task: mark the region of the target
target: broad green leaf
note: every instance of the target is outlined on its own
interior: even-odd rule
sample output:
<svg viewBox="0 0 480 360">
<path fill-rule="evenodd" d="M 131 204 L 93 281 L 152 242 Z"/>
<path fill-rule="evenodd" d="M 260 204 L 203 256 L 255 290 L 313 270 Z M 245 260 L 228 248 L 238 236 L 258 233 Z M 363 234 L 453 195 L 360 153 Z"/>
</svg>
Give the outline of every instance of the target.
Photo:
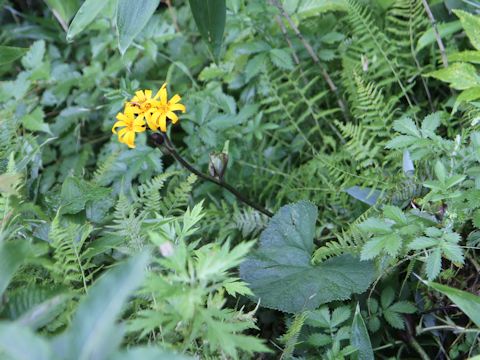
<svg viewBox="0 0 480 360">
<path fill-rule="evenodd" d="M 289 52 L 283 49 L 273 49 L 269 52 L 270 58 L 271 60 L 274 65 L 281 69 L 288 70 L 293 70 L 294 68 L 294 64 L 292 60 L 291 56 Z"/>
<path fill-rule="evenodd" d="M 148 253 L 142 253 L 132 257 L 123 263 L 108 271 L 90 287 L 87 296 L 83 298 L 79 305 L 69 328 L 59 339 L 64 342 L 69 352 L 75 354 L 77 359 L 82 360 L 90 359 L 95 353 L 103 353 L 111 341 L 115 342 L 118 339 L 112 339 L 110 335 L 115 334 L 115 322 L 129 296 L 143 281 L 145 269 L 148 263 Z"/>
<path fill-rule="evenodd" d="M 134 39 L 144 28 L 152 16 L 159 4 L 159 0 L 137 0 L 133 1 L 129 0 L 118 0 L 116 22 L 118 38 L 118 45 L 121 53 L 123 55 Z"/>
<path fill-rule="evenodd" d="M 474 322 L 476 326 L 480 328 L 480 297 L 468 292 L 433 282 L 427 282 L 427 285 L 431 287 L 445 295 L 453 302 Z"/>
<path fill-rule="evenodd" d="M 452 109 L 452 113 L 455 113 L 461 103 L 468 102 L 480 99 L 480 86 L 470 88 L 461 92 L 458 96 L 454 105 L 454 108 Z"/>
<path fill-rule="evenodd" d="M 104 0 L 100 1 L 96 0 L 85 0 L 75 15 L 75 16 L 71 23 L 70 23 L 66 37 L 67 41 L 71 41 L 74 37 L 86 28 L 100 13 L 111 0 Z"/>
<path fill-rule="evenodd" d="M 434 238 L 426 237 L 418 237 L 408 244 L 408 248 L 415 250 L 419 250 L 434 246 L 438 244 L 438 240 Z"/>
<path fill-rule="evenodd" d="M 384 216 L 394 221 L 398 224 L 403 224 L 407 223 L 407 219 L 405 215 L 401 209 L 396 206 L 389 205 L 385 205 L 383 209 Z"/>
<path fill-rule="evenodd" d="M 361 255 L 361 260 L 370 260 L 378 256 L 384 247 L 384 245 L 388 238 L 388 234 L 384 236 L 380 236 L 374 237 L 366 242 L 363 246 L 362 248 Z"/>
<path fill-rule="evenodd" d="M 459 20 L 446 23 L 436 25 L 441 38 L 445 38 L 461 30 L 462 26 L 461 22 Z M 429 27 L 429 29 L 422 34 L 417 43 L 416 50 L 414 51 L 418 52 L 427 46 L 431 44 L 436 43 L 436 35 L 433 27 Z"/>
<path fill-rule="evenodd" d="M 414 144 L 418 141 L 418 138 L 413 136 L 405 135 L 401 135 L 392 139 L 386 143 L 385 148 L 389 149 L 393 149 L 404 148 Z"/>
<path fill-rule="evenodd" d="M 439 160 L 437 160 L 434 167 L 435 174 L 438 180 L 442 182 L 442 183 L 445 182 L 447 175 L 446 169 L 443 163 Z"/>
<path fill-rule="evenodd" d="M 386 253 L 392 257 L 396 257 L 401 247 L 402 243 L 402 239 L 399 235 L 394 233 L 387 237 L 384 246 L 384 250 Z"/>
<path fill-rule="evenodd" d="M 392 223 L 391 225 L 383 220 L 376 218 L 369 218 L 357 226 L 359 229 L 365 232 L 369 232 L 378 235 L 387 234 L 391 232 Z"/>
<path fill-rule="evenodd" d="M 426 116 L 422 121 L 421 130 L 424 136 L 429 136 L 433 135 L 436 129 L 440 126 L 441 118 L 441 112 L 436 112 Z"/>
<path fill-rule="evenodd" d="M 457 90 L 464 90 L 473 87 L 480 86 L 480 79 L 477 74 L 474 66 L 470 64 L 466 63 L 458 62 L 460 63 L 453 63 L 447 68 L 442 69 L 426 74 L 426 76 L 430 76 L 445 82 L 449 83 L 451 87 Z"/>
<path fill-rule="evenodd" d="M 363 319 L 361 315 L 358 303 L 356 309 L 354 316 L 351 328 L 350 343 L 352 345 L 357 349 L 357 353 L 353 354 L 353 359 L 360 360 L 373 360 L 374 356 L 372 347 L 369 335 Z"/>
<path fill-rule="evenodd" d="M 25 240 L 15 240 L 13 241 L 5 241 L 0 243 L 0 296 L 2 295 L 16 271 L 22 265 L 32 256 L 33 252 L 29 243 Z"/>
<path fill-rule="evenodd" d="M 395 298 L 395 292 L 393 288 L 389 287 L 387 287 L 382 291 L 380 300 L 382 308 L 386 309 L 387 308 L 392 304 Z"/>
<path fill-rule="evenodd" d="M 190 7 L 196 24 L 203 39 L 207 44 L 215 60 L 218 59 L 220 53 L 222 42 L 226 19 L 226 4 L 225 0 L 189 0 Z"/>
<path fill-rule="evenodd" d="M 52 355 L 50 347 L 47 341 L 38 335 L 35 334 L 30 328 L 22 326 L 20 324 L 9 322 L 0 322 L 0 354 L 4 360 L 3 356 L 7 355 L 6 359 L 13 360 L 50 360 L 55 359 Z"/>
<path fill-rule="evenodd" d="M 349 319 L 351 315 L 351 310 L 349 306 L 340 306 L 333 311 L 331 315 L 331 324 L 329 324 L 333 327 L 337 327 Z"/>
<path fill-rule="evenodd" d="M 350 297 L 352 293 L 361 293 L 366 290 L 373 280 L 375 273 L 374 265 L 370 262 L 362 262 L 350 255 L 344 255 L 330 259 L 315 266 L 311 262 L 317 210 L 314 205 L 305 201 L 282 207 L 272 219 L 266 229 L 261 234 L 259 248 L 240 265 L 240 275 L 249 285 L 256 297 L 261 298 L 261 305 L 287 312 L 293 313 L 316 308 L 321 304 L 335 300 L 346 299 Z"/>
<path fill-rule="evenodd" d="M 27 48 L 14 47 L 8 46 L 0 46 L 0 65 L 4 65 L 12 62 L 23 56 L 28 50 Z"/>
<path fill-rule="evenodd" d="M 457 9 L 452 11 L 458 16 L 465 31 L 472 45 L 478 50 L 480 50 L 480 16 L 471 14 L 467 12 Z"/>
<path fill-rule="evenodd" d="M 67 294 L 62 293 L 54 296 L 34 306 L 18 318 L 17 321 L 19 324 L 28 326 L 33 329 L 37 329 L 50 323 L 64 308 L 67 301 L 71 296 Z"/>
</svg>

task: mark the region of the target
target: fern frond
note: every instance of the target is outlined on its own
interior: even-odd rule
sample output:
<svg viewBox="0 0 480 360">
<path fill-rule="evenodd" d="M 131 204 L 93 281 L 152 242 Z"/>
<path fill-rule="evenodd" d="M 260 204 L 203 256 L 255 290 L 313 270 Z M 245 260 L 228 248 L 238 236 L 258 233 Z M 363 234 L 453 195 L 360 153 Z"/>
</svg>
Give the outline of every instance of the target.
<svg viewBox="0 0 480 360">
<path fill-rule="evenodd" d="M 285 346 L 279 359 L 291 359 L 296 346 L 298 343 L 298 339 L 304 324 L 307 318 L 308 313 L 304 311 L 304 312 L 298 314 L 294 316 L 293 320 L 289 326 L 287 332 L 281 337 L 281 341 L 285 344 Z"/>
<path fill-rule="evenodd" d="M 162 199 L 160 207 L 160 212 L 164 217 L 177 216 L 182 213 L 187 207 L 191 192 L 194 184 L 197 179 L 196 175 L 192 174 L 185 180 L 179 183 L 172 181 L 169 182 L 168 190 L 166 196 Z"/>
</svg>

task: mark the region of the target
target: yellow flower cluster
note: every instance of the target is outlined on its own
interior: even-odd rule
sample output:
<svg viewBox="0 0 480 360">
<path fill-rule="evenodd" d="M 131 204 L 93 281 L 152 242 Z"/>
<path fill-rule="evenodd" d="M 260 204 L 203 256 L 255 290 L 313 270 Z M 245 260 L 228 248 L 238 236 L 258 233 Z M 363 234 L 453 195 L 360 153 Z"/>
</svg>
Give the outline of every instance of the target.
<svg viewBox="0 0 480 360">
<path fill-rule="evenodd" d="M 135 148 L 135 137 L 137 133 L 145 131 L 147 125 L 151 130 L 156 131 L 159 129 L 163 132 L 167 132 L 167 119 L 171 120 L 174 125 L 179 119 L 175 111 L 181 111 L 183 114 L 186 110 L 184 105 L 180 103 L 181 98 L 178 94 L 173 96 L 169 101 L 166 86 L 164 83 L 160 90 L 152 97 L 152 90 L 142 90 L 136 91 L 135 95 L 130 101 L 126 103 L 123 113 L 118 113 L 116 117 L 117 120 L 112 128 L 112 132 L 118 135 L 118 140 L 131 148 Z"/>
</svg>

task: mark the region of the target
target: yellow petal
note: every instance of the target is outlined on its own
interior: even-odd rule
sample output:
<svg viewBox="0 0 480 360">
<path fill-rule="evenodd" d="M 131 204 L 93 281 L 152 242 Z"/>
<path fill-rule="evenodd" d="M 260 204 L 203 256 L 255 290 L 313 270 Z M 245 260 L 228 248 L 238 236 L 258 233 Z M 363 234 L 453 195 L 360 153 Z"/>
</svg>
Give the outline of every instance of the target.
<svg viewBox="0 0 480 360">
<path fill-rule="evenodd" d="M 177 94 L 175 95 L 170 99 L 169 104 L 174 104 L 178 103 L 181 99 L 181 97 Z"/>
<path fill-rule="evenodd" d="M 137 99 L 138 102 L 142 102 L 145 101 L 145 96 L 143 92 L 144 91 L 139 90 L 135 92 Z"/>
<path fill-rule="evenodd" d="M 125 134 L 129 131 L 127 128 L 122 128 L 122 129 L 118 131 L 118 136 L 119 138 L 123 138 Z"/>
<path fill-rule="evenodd" d="M 144 91 L 146 100 L 147 100 L 151 99 L 152 95 L 152 90 L 146 90 Z"/>
<path fill-rule="evenodd" d="M 116 115 L 116 119 L 119 120 L 127 122 L 129 121 L 128 117 L 124 114 L 123 113 L 119 113 Z"/>
<path fill-rule="evenodd" d="M 170 119 L 171 119 L 174 124 L 178 121 L 178 117 L 174 112 L 170 111 L 168 112 L 167 112 L 166 116 Z"/>
<path fill-rule="evenodd" d="M 124 139 L 125 144 L 126 144 L 131 148 L 135 148 L 135 143 L 134 145 L 135 137 L 135 133 L 134 131 L 130 131 L 125 134 Z"/>
<path fill-rule="evenodd" d="M 161 114 L 160 118 L 159 118 L 158 122 L 160 129 L 162 132 L 166 132 L 167 131 L 166 120 L 166 116 L 165 114 Z"/>
<path fill-rule="evenodd" d="M 127 126 L 124 121 L 119 121 L 115 122 L 112 128 L 112 132 L 115 134 L 118 132 L 115 129 L 118 127 L 123 127 Z"/>
<path fill-rule="evenodd" d="M 182 104 L 176 103 L 178 104 L 173 104 L 170 106 L 170 110 L 173 111 L 182 111 L 182 113 L 185 113 L 186 109 L 186 107 Z"/>
<path fill-rule="evenodd" d="M 166 83 L 164 83 L 161 88 L 157 93 L 154 98 L 154 99 L 158 100 L 159 99 L 162 104 L 166 104 L 167 103 L 168 93 L 167 95 Z"/>
</svg>

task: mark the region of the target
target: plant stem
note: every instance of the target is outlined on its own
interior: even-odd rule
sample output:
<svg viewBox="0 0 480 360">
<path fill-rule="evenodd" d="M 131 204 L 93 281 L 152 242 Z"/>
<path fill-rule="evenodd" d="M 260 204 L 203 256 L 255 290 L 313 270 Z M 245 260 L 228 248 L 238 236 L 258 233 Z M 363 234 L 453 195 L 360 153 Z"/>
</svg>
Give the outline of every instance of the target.
<svg viewBox="0 0 480 360">
<path fill-rule="evenodd" d="M 225 189 L 234 195 L 239 200 L 247 205 L 268 216 L 268 217 L 272 217 L 273 213 L 266 209 L 262 206 L 248 199 L 236 189 L 222 179 L 218 179 L 212 176 L 203 173 L 197 169 L 192 165 L 185 160 L 176 150 L 174 146 L 170 140 L 167 134 L 163 133 L 158 134 L 163 138 L 163 143 L 164 147 L 171 156 L 175 158 L 182 166 L 191 172 L 204 180 L 211 182 Z M 157 146 L 161 145 L 159 144 L 154 139 L 153 143 Z"/>
<path fill-rule="evenodd" d="M 445 68 L 448 67 L 448 60 L 446 54 L 445 48 L 439 32 L 438 30 L 436 21 L 430 8 L 427 1 L 426 0 L 422 0 L 422 3 L 432 26 L 437 43 L 440 51 L 442 62 Z"/>
</svg>

